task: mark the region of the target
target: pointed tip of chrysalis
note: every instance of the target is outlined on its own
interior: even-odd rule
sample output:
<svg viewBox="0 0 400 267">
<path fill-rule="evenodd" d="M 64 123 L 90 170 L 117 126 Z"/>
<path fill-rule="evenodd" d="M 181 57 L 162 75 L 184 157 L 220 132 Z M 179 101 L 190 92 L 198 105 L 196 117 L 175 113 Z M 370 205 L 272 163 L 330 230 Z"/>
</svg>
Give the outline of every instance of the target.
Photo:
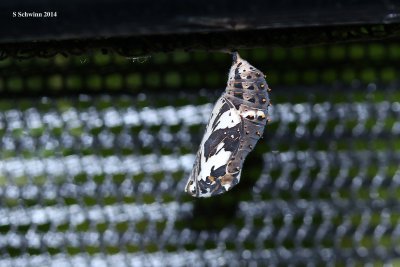
<svg viewBox="0 0 400 267">
<path fill-rule="evenodd" d="M 256 89 L 261 91 L 268 89 L 268 85 L 265 79 L 265 75 L 259 70 L 253 66 L 247 61 L 244 59 L 242 59 L 237 51 L 232 51 L 232 57 L 233 61 L 229 73 L 227 84 L 227 90 L 230 88 L 236 90 L 242 88 L 252 90 Z"/>
<path fill-rule="evenodd" d="M 235 80 L 248 79 L 247 76 L 252 76 L 251 72 L 252 73 L 257 77 L 261 77 L 261 72 L 253 66 L 247 61 L 240 57 L 239 53 L 237 51 L 233 51 L 232 54 L 232 60 L 233 60 L 231 68 L 229 73 L 228 82 Z"/>
<path fill-rule="evenodd" d="M 241 60 L 241 58 L 238 52 L 237 51 L 233 51 L 232 54 L 233 64 L 239 62 L 237 61 Z"/>
</svg>

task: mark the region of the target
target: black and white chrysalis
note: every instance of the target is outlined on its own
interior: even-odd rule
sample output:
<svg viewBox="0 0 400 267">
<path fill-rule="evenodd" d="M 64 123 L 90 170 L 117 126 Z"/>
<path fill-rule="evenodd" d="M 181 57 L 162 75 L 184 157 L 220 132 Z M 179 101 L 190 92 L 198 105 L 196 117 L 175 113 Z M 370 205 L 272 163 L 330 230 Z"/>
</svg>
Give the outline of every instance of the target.
<svg viewBox="0 0 400 267">
<path fill-rule="evenodd" d="M 215 105 L 210 118 L 195 161 L 193 169 L 184 190 L 195 197 L 208 197 L 224 193 L 239 183 L 243 163 L 249 152 L 253 150 L 257 142 L 263 134 L 265 126 L 267 122 L 268 107 L 270 104 L 268 93 L 269 90 L 263 73 L 241 58 L 237 52 L 233 52 L 233 62 L 229 74 L 226 90 L 218 100 Z"/>
</svg>

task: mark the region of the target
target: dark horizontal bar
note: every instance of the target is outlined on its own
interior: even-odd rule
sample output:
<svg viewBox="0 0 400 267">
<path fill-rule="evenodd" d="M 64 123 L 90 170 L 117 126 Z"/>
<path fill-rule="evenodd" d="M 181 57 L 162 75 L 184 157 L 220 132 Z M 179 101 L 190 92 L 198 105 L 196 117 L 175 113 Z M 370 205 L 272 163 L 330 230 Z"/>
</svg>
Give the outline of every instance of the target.
<svg viewBox="0 0 400 267">
<path fill-rule="evenodd" d="M 29 54 L 28 50 L 39 56 L 45 56 L 54 52 L 79 53 L 89 48 L 111 48 L 124 55 L 181 49 L 207 49 L 212 50 L 273 45 L 287 46 L 359 40 L 381 39 L 400 36 L 400 3 L 384 1 L 350 1 L 342 0 L 334 1 L 312 0 L 297 1 L 293 0 L 279 1 L 266 0 L 240 1 L 218 0 L 209 1 L 187 0 L 160 0 L 156 1 L 138 0 L 131 1 L 125 0 L 114 1 L 108 0 L 62 1 L 38 0 L 0 1 L 0 51 L 3 55 Z M 44 17 L 45 12 L 53 12 L 53 17 Z"/>
</svg>

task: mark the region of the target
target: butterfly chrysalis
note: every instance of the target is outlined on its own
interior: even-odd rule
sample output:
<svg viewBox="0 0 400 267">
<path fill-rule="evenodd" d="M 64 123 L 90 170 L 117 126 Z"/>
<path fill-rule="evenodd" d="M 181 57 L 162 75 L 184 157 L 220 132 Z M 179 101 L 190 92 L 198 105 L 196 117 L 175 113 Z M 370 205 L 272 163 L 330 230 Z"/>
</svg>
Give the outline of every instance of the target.
<svg viewBox="0 0 400 267">
<path fill-rule="evenodd" d="M 243 163 L 249 152 L 253 150 L 257 142 L 263 134 L 265 126 L 268 120 L 267 116 L 270 103 L 268 93 L 269 89 L 263 73 L 241 58 L 237 52 L 233 52 L 233 62 L 229 74 L 226 90 L 217 101 L 214 107 L 198 151 L 192 172 L 184 190 L 195 197 L 208 197 L 226 192 L 239 183 Z"/>
</svg>

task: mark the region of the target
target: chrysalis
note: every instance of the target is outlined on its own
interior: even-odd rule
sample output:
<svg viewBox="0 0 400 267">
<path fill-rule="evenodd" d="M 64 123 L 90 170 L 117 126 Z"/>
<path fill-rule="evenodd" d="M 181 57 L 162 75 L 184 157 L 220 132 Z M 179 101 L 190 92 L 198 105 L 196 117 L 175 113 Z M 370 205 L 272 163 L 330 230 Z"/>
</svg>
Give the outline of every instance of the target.
<svg viewBox="0 0 400 267">
<path fill-rule="evenodd" d="M 213 110 L 198 152 L 196 158 L 193 169 L 184 190 L 195 197 L 208 197 L 226 192 L 239 183 L 242 167 L 245 159 L 249 152 L 253 150 L 257 142 L 263 134 L 267 119 L 268 107 L 270 103 L 268 93 L 269 89 L 265 79 L 263 73 L 241 58 L 237 52 L 233 52 L 233 62 L 229 74 L 226 90 L 218 100 Z"/>
</svg>

